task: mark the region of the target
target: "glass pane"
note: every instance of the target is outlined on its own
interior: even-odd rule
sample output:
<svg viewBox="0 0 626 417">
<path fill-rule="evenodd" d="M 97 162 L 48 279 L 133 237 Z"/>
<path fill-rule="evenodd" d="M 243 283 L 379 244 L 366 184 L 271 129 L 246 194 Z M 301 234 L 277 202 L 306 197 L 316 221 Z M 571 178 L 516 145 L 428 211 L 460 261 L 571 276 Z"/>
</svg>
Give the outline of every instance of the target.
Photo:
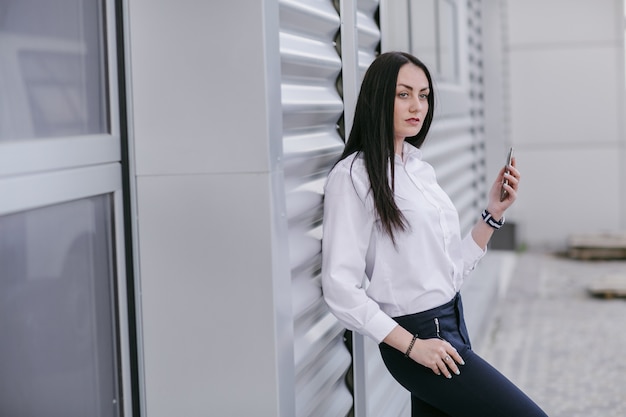
<svg viewBox="0 0 626 417">
<path fill-rule="evenodd" d="M 412 52 L 426 64 L 436 78 L 449 82 L 458 82 L 457 19 L 457 6 L 455 0 L 416 0 L 409 3 L 411 16 L 410 21 L 410 35 Z"/>
<path fill-rule="evenodd" d="M 456 81 L 458 77 L 457 64 L 457 36 L 456 29 L 457 25 L 456 6 L 454 3 L 448 0 L 440 0 L 438 3 L 438 14 L 439 28 L 438 32 L 439 40 L 439 73 L 444 81 Z"/>
<path fill-rule="evenodd" d="M 114 270 L 112 258 L 112 227 L 111 196 L 105 195 L 0 217 L 0 415 L 25 417 L 118 416 L 114 321 Z"/>
<path fill-rule="evenodd" d="M 435 4 L 436 0 L 421 0 L 409 2 L 411 16 L 410 23 L 410 32 L 412 53 L 418 57 L 427 66 L 434 76 L 439 72 L 437 58 L 436 21 L 437 23 Z"/>
<path fill-rule="evenodd" d="M 109 133 L 107 105 L 104 16 L 103 0 L 2 0 L 0 10 L 0 117 L 0 141 Z"/>
</svg>

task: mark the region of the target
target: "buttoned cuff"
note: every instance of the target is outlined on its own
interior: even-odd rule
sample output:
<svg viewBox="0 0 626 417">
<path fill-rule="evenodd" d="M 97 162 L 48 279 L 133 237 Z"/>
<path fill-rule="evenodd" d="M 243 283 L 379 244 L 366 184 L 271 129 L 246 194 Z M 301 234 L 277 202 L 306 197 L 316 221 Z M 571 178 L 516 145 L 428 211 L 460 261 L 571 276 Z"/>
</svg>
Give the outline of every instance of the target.
<svg viewBox="0 0 626 417">
<path fill-rule="evenodd" d="M 488 250 L 484 250 L 476 243 L 471 234 L 470 231 L 463 240 L 463 252 L 464 264 L 466 268 L 465 275 L 474 270 L 480 260 L 484 257 Z"/>
<path fill-rule="evenodd" d="M 381 310 L 373 316 L 371 320 L 364 325 L 361 332 L 372 339 L 379 345 L 398 324 L 398 323 Z"/>
</svg>

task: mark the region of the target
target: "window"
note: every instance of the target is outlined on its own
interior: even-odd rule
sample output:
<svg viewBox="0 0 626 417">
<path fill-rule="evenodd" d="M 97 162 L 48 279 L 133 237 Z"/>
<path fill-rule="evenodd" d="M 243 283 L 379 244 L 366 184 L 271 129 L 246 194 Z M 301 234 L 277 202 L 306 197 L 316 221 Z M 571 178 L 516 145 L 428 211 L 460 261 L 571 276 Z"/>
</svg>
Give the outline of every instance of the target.
<svg viewBox="0 0 626 417">
<path fill-rule="evenodd" d="M 0 416 L 89 416 L 112 417 L 131 414 L 130 375 L 123 219 L 121 148 L 118 111 L 114 0 L 0 0 L 0 228 Z"/>
<path fill-rule="evenodd" d="M 109 133 L 107 108 L 106 75 L 103 22 L 103 3 L 96 0 L 63 0 L 52 2 L 44 0 L 4 0 L 0 12 L 0 43 L 2 50 L 0 57 L 0 73 L 3 86 L 0 100 L 3 117 L 0 126 L 0 142 L 36 138 L 42 138 Z"/>
<path fill-rule="evenodd" d="M 114 300 L 114 278 L 111 195 L 103 195 L 7 215 L 0 217 L 0 331 L 4 342 L 0 343 L 0 415 L 13 416 L 114 416 L 118 404 L 115 370 L 114 320 L 110 310 Z"/>
<path fill-rule="evenodd" d="M 411 52 L 420 57 L 438 79 L 447 82 L 458 83 L 459 76 L 458 28 L 458 16 L 457 5 L 454 0 L 418 0 L 408 2 L 410 18 L 409 25 Z"/>
</svg>

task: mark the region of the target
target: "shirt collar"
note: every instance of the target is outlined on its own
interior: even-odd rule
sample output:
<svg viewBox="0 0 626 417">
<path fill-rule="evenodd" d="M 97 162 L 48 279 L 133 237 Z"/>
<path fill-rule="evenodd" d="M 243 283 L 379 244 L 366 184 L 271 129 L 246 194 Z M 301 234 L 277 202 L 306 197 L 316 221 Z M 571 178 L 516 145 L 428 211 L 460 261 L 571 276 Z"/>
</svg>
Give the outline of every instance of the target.
<svg viewBox="0 0 626 417">
<path fill-rule="evenodd" d="M 422 158 L 422 152 L 421 150 L 405 141 L 403 143 L 403 147 L 404 163 L 414 158 L 421 160 Z M 401 156 L 396 154 L 395 157 L 395 161 L 401 163 L 403 162 Z"/>
</svg>

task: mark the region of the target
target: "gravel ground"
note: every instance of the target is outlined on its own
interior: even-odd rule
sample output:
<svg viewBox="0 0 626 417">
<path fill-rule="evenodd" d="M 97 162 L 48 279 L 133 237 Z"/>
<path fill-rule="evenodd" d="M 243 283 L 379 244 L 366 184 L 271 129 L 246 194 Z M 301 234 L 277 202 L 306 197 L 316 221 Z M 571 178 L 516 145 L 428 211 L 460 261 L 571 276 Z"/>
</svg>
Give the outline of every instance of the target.
<svg viewBox="0 0 626 417">
<path fill-rule="evenodd" d="M 487 331 L 487 337 L 479 353 L 520 387 L 552 417 L 626 417 L 626 298 L 605 299 L 589 296 L 588 289 L 590 284 L 608 274 L 626 275 L 626 261 L 578 261 L 548 254 L 526 253 L 518 256 L 516 266 L 506 290 L 494 307 Z"/>
</svg>

